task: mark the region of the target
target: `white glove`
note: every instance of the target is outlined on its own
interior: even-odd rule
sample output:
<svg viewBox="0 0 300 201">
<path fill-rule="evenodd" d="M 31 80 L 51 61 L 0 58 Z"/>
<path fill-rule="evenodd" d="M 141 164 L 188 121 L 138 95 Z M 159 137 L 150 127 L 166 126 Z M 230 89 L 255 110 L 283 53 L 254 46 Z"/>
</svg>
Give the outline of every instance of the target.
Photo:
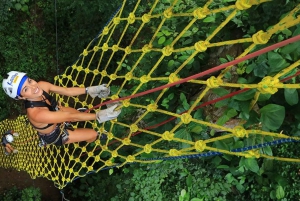
<svg viewBox="0 0 300 201">
<path fill-rule="evenodd" d="M 103 85 L 95 86 L 87 87 L 87 93 L 93 98 L 95 98 L 97 96 L 100 98 L 106 98 L 110 93 L 110 88 L 105 85 L 107 84 L 101 84 Z"/>
<path fill-rule="evenodd" d="M 121 109 L 114 111 L 120 104 L 116 104 L 112 105 L 106 109 L 98 111 L 97 113 L 96 111 L 96 117 L 99 123 L 101 123 L 117 118 L 121 112 Z"/>
</svg>

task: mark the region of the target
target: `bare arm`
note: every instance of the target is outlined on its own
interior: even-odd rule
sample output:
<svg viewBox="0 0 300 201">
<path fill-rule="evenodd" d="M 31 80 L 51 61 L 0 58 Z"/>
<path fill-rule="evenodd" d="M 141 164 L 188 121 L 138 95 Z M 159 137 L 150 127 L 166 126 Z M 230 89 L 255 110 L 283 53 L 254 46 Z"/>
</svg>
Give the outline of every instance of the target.
<svg viewBox="0 0 300 201">
<path fill-rule="evenodd" d="M 95 120 L 96 118 L 96 114 L 94 113 L 86 113 L 65 111 L 50 111 L 46 109 L 42 109 L 30 108 L 26 111 L 28 112 L 27 114 L 30 119 L 36 122 L 41 123 L 57 123 L 68 122 L 68 121 L 72 122 L 83 121 Z"/>
<path fill-rule="evenodd" d="M 56 93 L 61 95 L 72 96 L 77 96 L 86 93 L 85 88 L 81 87 L 62 87 L 54 85 L 48 82 L 42 81 L 41 81 L 38 83 L 40 87 L 44 90 L 49 93 L 50 92 Z"/>
</svg>

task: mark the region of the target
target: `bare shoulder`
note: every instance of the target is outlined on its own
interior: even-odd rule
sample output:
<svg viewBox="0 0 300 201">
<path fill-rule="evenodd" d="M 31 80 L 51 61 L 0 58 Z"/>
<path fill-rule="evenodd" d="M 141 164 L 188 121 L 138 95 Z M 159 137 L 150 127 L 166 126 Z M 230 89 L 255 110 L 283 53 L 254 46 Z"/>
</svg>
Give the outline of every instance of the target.
<svg viewBox="0 0 300 201">
<path fill-rule="evenodd" d="M 48 93 L 49 93 L 49 92 L 51 88 L 52 83 L 51 85 L 51 83 L 44 81 L 39 81 L 38 84 L 40 87 L 42 89 Z"/>
<path fill-rule="evenodd" d="M 35 122 L 44 123 L 49 123 L 45 121 L 44 121 L 42 117 L 48 115 L 50 111 L 49 112 L 48 108 L 39 107 L 35 107 L 33 108 L 28 108 L 27 111 L 27 116 L 29 119 L 30 120 Z"/>
</svg>

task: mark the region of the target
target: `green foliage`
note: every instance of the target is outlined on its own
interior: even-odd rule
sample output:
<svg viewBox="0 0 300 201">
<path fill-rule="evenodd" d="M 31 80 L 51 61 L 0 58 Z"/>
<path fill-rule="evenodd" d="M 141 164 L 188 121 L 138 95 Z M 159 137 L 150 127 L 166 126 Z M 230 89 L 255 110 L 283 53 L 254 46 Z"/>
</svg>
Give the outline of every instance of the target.
<svg viewBox="0 0 300 201">
<path fill-rule="evenodd" d="M 4 192 L 0 197 L 0 201 L 37 201 L 41 201 L 41 192 L 39 188 L 31 187 L 30 187 L 20 190 L 15 187 L 12 188 Z"/>
<path fill-rule="evenodd" d="M 293 171 L 299 169 L 299 165 L 282 163 L 265 159 L 241 158 L 225 155 L 204 160 L 188 161 L 179 160 L 146 165 L 140 164 L 117 170 L 109 170 L 106 175 L 102 172 L 84 177 L 70 185 L 74 198 L 85 200 L 98 200 L 100 196 L 104 200 L 190 200 L 194 201 L 205 200 L 294 200 L 299 198 L 299 183 Z M 10 70 L 26 71 L 33 79 L 52 79 L 57 73 L 56 59 L 58 59 L 58 68 L 62 73 L 65 68 L 73 63 L 92 38 L 96 36 L 122 2 L 97 0 L 91 1 L 57 1 L 57 9 L 55 14 L 53 1 L 2 0 L 0 4 L 0 53 L 1 79 Z M 248 109 L 257 90 L 253 89 L 214 105 L 218 108 L 228 106 L 223 116 L 217 120 L 217 124 L 222 125 L 235 116 L 247 121 L 244 125 L 246 129 L 262 121 L 262 130 L 273 131 L 283 130 L 293 136 L 300 136 L 300 110 L 298 89 L 281 89 L 275 95 L 261 94 L 258 100 L 259 114 Z M 233 40 L 237 38 L 250 37 L 259 30 L 267 30 L 298 4 L 299 0 L 291 1 L 273 0 L 240 12 L 216 37 L 225 40 Z M 238 65 L 238 83 L 258 83 L 263 77 L 277 73 L 298 59 L 300 55 L 300 41 L 286 46 Z M 186 61 L 186 70 L 179 72 L 178 76 L 182 78 L 206 70 L 208 61 L 214 50 L 211 48 L 191 59 L 192 51 L 176 52 L 165 58 L 153 73 L 154 76 L 168 76 Z M 228 16 L 230 11 L 222 14 L 212 14 L 190 27 L 176 43 L 174 48 L 188 47 L 205 38 Z M 200 89 L 182 84 L 168 90 L 159 103 L 159 107 L 179 114 L 189 109 L 193 102 L 192 98 Z M 153 43 L 154 47 L 161 48 L 172 43 L 186 25 L 184 18 L 169 18 L 158 34 Z M 175 133 L 175 137 L 192 141 L 210 138 L 210 128 L 194 123 L 181 126 Z M 239 148 L 273 140 L 269 137 L 260 137 L 251 135 L 245 139 L 229 139 L 214 143 L 214 147 L 227 150 Z M 10 115 L 19 115 L 22 111 L 20 105 L 7 101 L 7 97 L 0 89 L 0 119 L 6 118 Z M 13 200 L 23 199 L 24 200 L 37 199 L 40 195 L 34 188 L 21 191 L 12 189 L 0 199 Z M 147 74 L 160 57 L 161 53 L 151 52 L 140 61 L 138 71 L 135 76 L 140 77 Z M 173 12 L 191 11 L 206 4 L 206 0 L 181 0 L 173 7 Z M 295 153 L 298 149 L 294 146 L 290 149 L 284 145 L 276 148 L 264 148 L 257 151 L 269 155 L 280 155 L 288 157 L 298 157 Z M 273 35 L 268 45 L 299 34 L 300 30 L 299 25 Z M 120 73 L 130 71 L 140 55 L 133 54 L 132 58 L 122 63 L 117 58 L 109 69 L 115 69 L 115 65 L 120 65 Z M 123 108 L 121 116 L 125 124 L 133 122 L 133 116 L 138 117 L 142 111 L 135 111 L 129 108 Z M 144 119 L 151 126 L 166 120 L 164 116 L 150 113 Z M 172 4 L 173 0 L 163 0 L 159 1 L 152 13 L 161 13 Z M 234 0 L 214 0 L 210 8 L 215 9 L 234 4 Z M 152 37 L 158 27 L 154 19 L 149 22 L 150 28 L 140 32 L 147 37 Z M 182 143 L 178 145 L 170 143 L 161 143 L 158 148 L 188 148 L 190 144 Z M 161 133 L 172 128 L 180 120 L 176 120 L 159 127 L 155 131 Z M 158 94 L 150 94 L 135 101 L 151 104 Z M 141 14 L 149 12 L 148 1 L 142 1 L 136 12 Z M 141 91 L 159 86 L 167 82 L 145 83 Z M 131 39 L 138 27 L 131 26 L 123 38 Z M 135 8 L 136 1 L 130 0 L 124 10 L 127 14 Z M 191 113 L 194 119 L 205 120 L 201 109 Z M 146 40 L 141 37 L 133 44 L 133 48 L 139 48 L 146 44 Z M 142 144 L 149 142 L 149 136 L 145 137 L 136 136 L 132 139 Z M 217 59 L 222 63 L 235 59 L 232 55 L 227 55 Z M 214 93 L 220 96 L 228 94 L 229 90 L 213 89 Z M 134 87 L 120 92 L 122 97 L 132 94 Z M 295 70 L 282 76 L 280 79 L 296 74 Z M 117 30 L 112 36 L 116 42 L 120 34 Z M 130 85 L 135 86 L 141 82 L 131 79 Z M 110 88 L 114 94 L 119 86 L 115 85 Z M 56 46 L 56 26 L 58 31 L 58 46 Z M 153 153 L 142 157 L 157 157 Z M 139 150 L 125 150 L 130 154 Z M 224 77 L 231 78 L 232 74 L 228 73 Z M 289 83 L 297 83 L 294 77 Z M 129 41 L 125 41 L 121 46 L 126 46 Z M 257 49 L 265 46 L 260 44 Z M 236 36 L 236 31 L 242 36 Z"/>
<path fill-rule="evenodd" d="M 222 176 L 222 171 L 214 171 L 206 167 L 200 160 L 196 160 L 195 162 L 182 160 L 175 160 L 177 161 L 163 162 L 152 164 L 140 164 L 131 166 L 123 169 L 125 173 L 120 173 L 109 176 L 103 176 L 103 173 L 95 175 L 89 175 L 83 179 L 82 185 L 88 181 L 89 187 L 90 190 L 93 185 L 93 192 L 88 196 L 84 188 L 80 186 L 79 189 L 82 189 L 82 193 L 78 192 L 78 188 L 68 187 L 72 189 L 72 196 L 78 198 L 84 198 L 89 200 L 93 200 L 100 196 L 105 200 L 117 201 L 118 200 L 177 200 L 181 195 L 187 201 L 186 197 L 193 198 L 202 198 L 205 200 L 226 200 L 226 198 L 231 196 L 231 184 L 224 184 L 224 179 Z M 185 190 L 185 195 L 180 194 L 184 188 Z M 101 180 L 101 182 L 96 182 Z"/>
</svg>

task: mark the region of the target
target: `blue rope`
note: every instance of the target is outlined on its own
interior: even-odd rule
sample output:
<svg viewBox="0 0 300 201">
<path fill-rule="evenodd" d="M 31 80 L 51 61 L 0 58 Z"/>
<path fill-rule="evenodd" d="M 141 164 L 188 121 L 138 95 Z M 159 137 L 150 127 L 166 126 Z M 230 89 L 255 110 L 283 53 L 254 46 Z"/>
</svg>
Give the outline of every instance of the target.
<svg viewBox="0 0 300 201">
<path fill-rule="evenodd" d="M 276 145 L 283 143 L 292 142 L 299 142 L 299 141 L 289 138 L 287 139 L 282 139 L 276 140 L 269 142 L 264 143 L 250 146 L 242 148 L 236 148 L 238 149 L 229 150 L 232 152 L 242 152 L 254 149 L 262 148 L 264 147 Z M 144 159 L 142 159 L 146 161 L 157 160 L 169 160 L 180 159 L 184 159 L 188 158 L 188 159 L 192 158 L 201 157 L 206 157 L 210 156 L 223 155 L 223 153 L 210 151 L 210 152 L 203 153 L 190 155 L 186 155 L 170 157 L 154 158 Z"/>
<path fill-rule="evenodd" d="M 223 155 L 223 153 L 210 151 L 210 152 L 203 153 L 190 155 L 186 155 L 169 157 L 152 158 L 146 159 L 142 159 L 140 160 L 147 161 L 157 161 L 161 160 L 165 161 L 169 160 L 186 159 L 196 158 L 213 156 L 222 155 Z M 232 149 L 231 152 L 241 152 L 248 151 L 254 149 L 263 148 L 268 146 L 272 146 L 284 143 L 295 142 L 299 142 L 298 140 L 290 139 L 292 138 L 289 138 L 285 139 L 280 139 L 269 142 L 262 143 L 260 144 L 249 146 L 242 148 L 240 148 Z M 119 163 L 112 166 L 108 166 L 100 170 L 101 171 L 110 169 L 118 167 L 118 166 L 122 164 Z M 85 176 L 93 173 L 96 173 L 96 171 L 90 171 L 92 172 L 88 172 Z M 132 163 L 127 163 L 126 165 L 137 163 L 138 162 L 130 162 Z M 82 177 L 76 177 L 73 181 L 77 180 L 78 179 Z M 69 182 L 65 185 L 67 185 L 72 182 Z"/>
</svg>

